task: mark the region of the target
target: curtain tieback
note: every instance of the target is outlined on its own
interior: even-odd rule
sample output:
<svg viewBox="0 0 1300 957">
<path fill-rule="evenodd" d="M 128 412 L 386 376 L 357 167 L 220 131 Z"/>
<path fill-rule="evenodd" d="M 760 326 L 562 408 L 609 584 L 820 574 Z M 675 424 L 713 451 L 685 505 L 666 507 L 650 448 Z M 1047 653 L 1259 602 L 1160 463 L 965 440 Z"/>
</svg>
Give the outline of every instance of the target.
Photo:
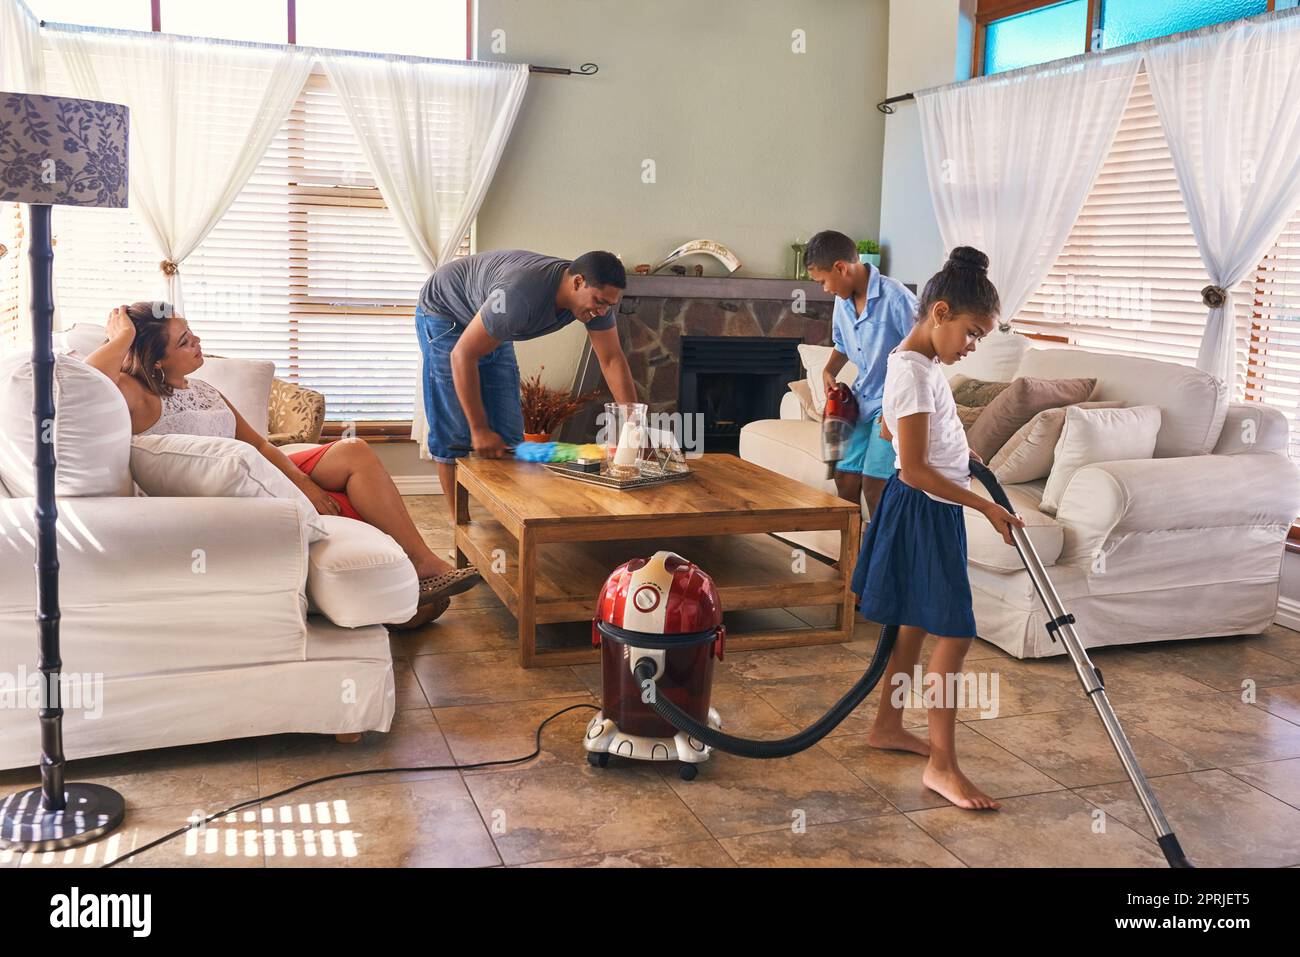
<svg viewBox="0 0 1300 957">
<path fill-rule="evenodd" d="M 1202 289 L 1201 293 L 1203 304 L 1210 309 L 1222 307 L 1227 300 L 1227 294 L 1226 290 L 1219 286 L 1213 285 L 1208 285 Z"/>
<path fill-rule="evenodd" d="M 177 263 L 169 260 L 164 260 L 159 263 L 159 267 L 163 274 L 169 277 L 174 275 L 178 272 L 179 266 Z"/>
</svg>

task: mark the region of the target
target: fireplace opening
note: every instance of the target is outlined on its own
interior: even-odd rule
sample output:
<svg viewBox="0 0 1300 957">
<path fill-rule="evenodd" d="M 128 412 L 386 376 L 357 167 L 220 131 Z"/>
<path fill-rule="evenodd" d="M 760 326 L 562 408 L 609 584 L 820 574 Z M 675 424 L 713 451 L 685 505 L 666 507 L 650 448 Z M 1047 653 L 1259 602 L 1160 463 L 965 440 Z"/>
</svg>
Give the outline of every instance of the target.
<svg viewBox="0 0 1300 957">
<path fill-rule="evenodd" d="M 789 338 L 719 336 L 683 336 L 681 342 L 681 358 L 678 408 L 682 414 L 703 414 L 703 448 L 705 452 L 738 453 L 740 429 L 749 422 L 778 417 L 781 398 L 788 384 L 801 376 L 797 347 L 803 340 Z"/>
</svg>

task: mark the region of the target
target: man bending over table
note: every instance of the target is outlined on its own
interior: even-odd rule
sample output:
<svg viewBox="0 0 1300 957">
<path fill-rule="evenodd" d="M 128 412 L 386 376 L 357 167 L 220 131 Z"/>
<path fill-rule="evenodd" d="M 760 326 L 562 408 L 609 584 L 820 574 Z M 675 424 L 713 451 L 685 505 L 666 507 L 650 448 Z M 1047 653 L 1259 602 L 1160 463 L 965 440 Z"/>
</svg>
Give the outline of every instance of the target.
<svg viewBox="0 0 1300 957">
<path fill-rule="evenodd" d="M 482 253 L 452 261 L 434 272 L 422 289 L 415 317 L 423 364 L 423 387 L 429 452 L 437 464 L 439 480 L 454 519 L 455 460 L 472 450 L 482 457 L 497 458 L 524 439 L 519 376 L 513 343 L 553 333 L 576 320 L 584 324 L 607 384 L 616 402 L 637 402 L 631 373 L 615 328 L 615 309 L 626 287 L 626 271 L 613 253 L 592 250 L 571 261 L 522 250 L 502 250 Z"/>
</svg>

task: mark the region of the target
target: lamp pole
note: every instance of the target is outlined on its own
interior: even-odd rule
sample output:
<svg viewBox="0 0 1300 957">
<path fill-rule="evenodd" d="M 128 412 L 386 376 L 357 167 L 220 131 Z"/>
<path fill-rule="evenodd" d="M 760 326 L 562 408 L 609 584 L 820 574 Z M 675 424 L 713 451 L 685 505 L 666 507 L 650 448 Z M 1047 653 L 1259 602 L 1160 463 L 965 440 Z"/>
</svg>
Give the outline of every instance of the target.
<svg viewBox="0 0 1300 957">
<path fill-rule="evenodd" d="M 34 449 L 33 453 L 36 538 L 35 556 L 40 692 L 41 785 L 0 799 L 0 847 L 39 852 L 70 848 L 97 841 L 120 826 L 125 816 L 125 803 L 120 793 L 99 784 L 66 782 L 63 743 L 62 675 L 56 489 L 56 413 L 54 388 L 57 370 L 53 346 L 53 252 L 51 226 L 52 204 L 115 207 L 126 206 L 126 181 L 112 182 L 102 172 L 127 159 L 127 109 L 119 105 L 30 94 L 2 93 L 0 110 L 19 119 L 0 125 L 0 151 L 17 170 L 40 169 L 42 174 L 16 177 L 16 184 L 0 184 L 0 201 L 24 202 L 29 206 Z M 81 148 L 50 146 L 86 136 L 89 129 L 94 136 Z"/>
<path fill-rule="evenodd" d="M 35 429 L 35 514 L 37 529 L 36 563 L 39 669 L 41 676 L 41 708 L 39 712 L 42 750 L 42 807 L 49 812 L 65 809 L 64 778 L 65 762 L 62 737 L 61 676 L 59 591 L 59 566 L 57 550 L 57 507 L 55 497 L 56 462 L 53 437 L 55 407 L 53 393 L 54 359 L 52 344 L 52 266 L 51 207 L 47 204 L 29 205 L 31 244 L 29 257 L 31 274 L 32 363 L 34 391 L 33 413 Z"/>
</svg>

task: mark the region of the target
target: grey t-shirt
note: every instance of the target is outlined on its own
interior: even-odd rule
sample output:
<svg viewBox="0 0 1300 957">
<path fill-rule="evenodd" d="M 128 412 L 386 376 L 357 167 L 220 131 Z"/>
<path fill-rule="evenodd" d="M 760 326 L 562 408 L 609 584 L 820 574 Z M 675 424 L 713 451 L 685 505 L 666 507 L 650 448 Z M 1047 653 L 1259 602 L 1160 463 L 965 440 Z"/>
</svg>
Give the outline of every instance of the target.
<svg viewBox="0 0 1300 957">
<path fill-rule="evenodd" d="M 529 340 L 555 331 L 577 319 L 570 310 L 556 310 L 555 299 L 562 276 L 572 262 L 523 250 L 497 250 L 454 260 L 436 270 L 427 281 L 420 294 L 419 305 L 425 311 L 454 321 L 464 327 L 481 311 L 485 328 L 489 335 L 500 341 Z M 613 309 L 587 323 L 587 329 L 602 330 L 614 327 Z"/>
</svg>

